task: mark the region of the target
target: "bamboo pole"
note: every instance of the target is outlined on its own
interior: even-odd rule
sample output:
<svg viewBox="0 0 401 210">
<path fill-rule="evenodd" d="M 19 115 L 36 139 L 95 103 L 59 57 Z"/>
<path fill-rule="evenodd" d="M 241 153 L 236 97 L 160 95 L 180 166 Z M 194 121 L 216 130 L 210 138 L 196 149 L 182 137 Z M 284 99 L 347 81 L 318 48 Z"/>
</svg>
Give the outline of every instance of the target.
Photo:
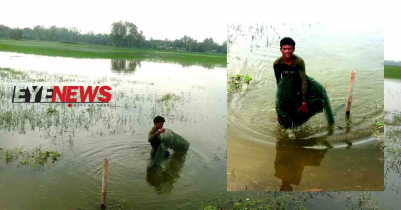
<svg viewBox="0 0 401 210">
<path fill-rule="evenodd" d="M 350 78 L 349 86 L 348 91 L 347 103 L 346 108 L 346 115 L 349 115 L 351 110 L 351 104 L 352 100 L 353 88 L 355 76 L 355 71 L 351 71 Z"/>
<path fill-rule="evenodd" d="M 101 209 L 105 209 L 106 207 L 106 203 L 107 187 L 107 174 L 108 166 L 108 162 L 107 158 L 104 158 L 103 165 L 103 171 L 102 186 L 101 203 Z"/>
</svg>

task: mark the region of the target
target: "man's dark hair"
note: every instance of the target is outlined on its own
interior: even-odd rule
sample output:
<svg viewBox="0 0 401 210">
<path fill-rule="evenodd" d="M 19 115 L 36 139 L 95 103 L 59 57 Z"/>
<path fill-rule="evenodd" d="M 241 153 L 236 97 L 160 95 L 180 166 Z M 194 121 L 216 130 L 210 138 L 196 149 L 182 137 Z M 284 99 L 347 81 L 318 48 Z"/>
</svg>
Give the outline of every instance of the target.
<svg viewBox="0 0 401 210">
<path fill-rule="evenodd" d="M 295 42 L 292 38 L 288 37 L 284 37 L 280 42 L 280 49 L 281 49 L 283 45 L 291 45 L 295 50 Z"/>
<path fill-rule="evenodd" d="M 153 121 L 155 125 L 157 123 L 165 122 L 165 119 L 164 118 L 160 116 L 156 116 Z"/>
</svg>

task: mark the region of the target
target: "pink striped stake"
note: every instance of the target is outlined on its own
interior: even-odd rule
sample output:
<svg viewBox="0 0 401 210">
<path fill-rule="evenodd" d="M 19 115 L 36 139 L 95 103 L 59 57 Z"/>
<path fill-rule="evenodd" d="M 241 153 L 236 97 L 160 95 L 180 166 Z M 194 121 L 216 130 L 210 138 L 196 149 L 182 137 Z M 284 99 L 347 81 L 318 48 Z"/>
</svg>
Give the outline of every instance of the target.
<svg viewBox="0 0 401 210">
<path fill-rule="evenodd" d="M 106 207 L 106 203 L 107 187 L 107 174 L 108 166 L 108 162 L 107 158 L 104 158 L 103 165 L 103 171 L 102 186 L 101 203 L 101 209 L 105 209 Z"/>
<path fill-rule="evenodd" d="M 350 114 L 352 98 L 353 92 L 353 88 L 355 77 L 355 71 L 352 70 L 350 76 L 350 80 L 349 84 L 348 93 L 346 109 L 346 115 L 349 115 Z"/>
</svg>

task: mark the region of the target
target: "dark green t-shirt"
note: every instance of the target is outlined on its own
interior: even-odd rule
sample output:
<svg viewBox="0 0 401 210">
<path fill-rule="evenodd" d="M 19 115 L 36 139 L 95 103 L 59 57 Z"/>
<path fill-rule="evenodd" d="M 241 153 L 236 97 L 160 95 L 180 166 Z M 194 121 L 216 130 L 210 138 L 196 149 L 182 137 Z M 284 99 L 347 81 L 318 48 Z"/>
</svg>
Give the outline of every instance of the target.
<svg viewBox="0 0 401 210">
<path fill-rule="evenodd" d="M 281 79 L 282 78 L 286 76 L 294 74 L 298 74 L 300 77 L 302 81 L 302 93 L 303 101 L 306 102 L 307 83 L 306 78 L 305 65 L 304 60 L 300 57 L 293 54 L 293 59 L 291 65 L 287 65 L 282 58 L 282 56 L 275 61 L 273 65 L 274 70 L 277 84 L 278 85 Z"/>
<path fill-rule="evenodd" d="M 157 133 L 157 129 L 153 127 L 152 128 L 149 132 L 148 135 L 148 140 L 150 143 L 152 147 L 156 152 L 159 147 L 161 143 L 160 140 L 159 135 L 155 134 Z"/>
</svg>

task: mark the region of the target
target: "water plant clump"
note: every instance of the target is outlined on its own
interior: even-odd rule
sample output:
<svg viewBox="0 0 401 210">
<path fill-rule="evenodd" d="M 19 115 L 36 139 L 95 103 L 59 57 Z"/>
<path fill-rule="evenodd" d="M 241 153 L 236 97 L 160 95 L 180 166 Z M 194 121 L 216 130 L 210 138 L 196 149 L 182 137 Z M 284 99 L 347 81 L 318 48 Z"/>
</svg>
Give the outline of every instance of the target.
<svg viewBox="0 0 401 210">
<path fill-rule="evenodd" d="M 56 109 L 51 107 L 48 107 L 47 109 L 47 113 L 48 115 L 55 114 L 56 113 Z"/>
<path fill-rule="evenodd" d="M 21 71 L 16 70 L 9 68 L 1 68 L 0 66 L 0 78 L 19 78 L 26 74 L 25 73 Z"/>
<path fill-rule="evenodd" d="M 252 192 L 245 196 L 236 197 L 232 196 L 233 197 L 220 198 L 218 203 L 211 205 L 204 206 L 202 209 L 205 210 L 260 210 L 264 209 L 273 210 L 284 210 L 289 208 L 290 206 L 296 208 L 290 208 L 301 210 L 308 209 L 304 206 L 307 202 L 308 198 L 314 196 L 303 192 L 293 193 L 294 192 L 282 193 L 269 192 L 265 192 Z"/>
<path fill-rule="evenodd" d="M 0 151 L 0 155 L 4 156 L 6 163 L 8 164 L 14 161 L 21 160 L 19 163 L 22 165 L 28 165 L 32 167 L 44 166 L 49 160 L 53 163 L 54 163 L 60 158 L 60 154 L 58 152 L 54 151 L 44 151 L 39 148 L 36 148 L 32 151 L 25 151 L 21 149 L 23 148 L 16 148 L 9 150 L 1 149 Z"/>
<path fill-rule="evenodd" d="M 176 101 L 179 101 L 180 100 L 180 96 L 178 96 L 173 93 L 168 93 L 164 95 L 161 98 L 156 100 L 158 102 Z"/>
<path fill-rule="evenodd" d="M 230 93 L 235 93 L 242 92 L 243 90 L 243 86 L 245 85 L 249 85 L 252 78 L 248 75 L 243 75 L 235 74 L 237 75 L 229 76 L 228 81 L 228 87 L 227 91 Z"/>
</svg>

